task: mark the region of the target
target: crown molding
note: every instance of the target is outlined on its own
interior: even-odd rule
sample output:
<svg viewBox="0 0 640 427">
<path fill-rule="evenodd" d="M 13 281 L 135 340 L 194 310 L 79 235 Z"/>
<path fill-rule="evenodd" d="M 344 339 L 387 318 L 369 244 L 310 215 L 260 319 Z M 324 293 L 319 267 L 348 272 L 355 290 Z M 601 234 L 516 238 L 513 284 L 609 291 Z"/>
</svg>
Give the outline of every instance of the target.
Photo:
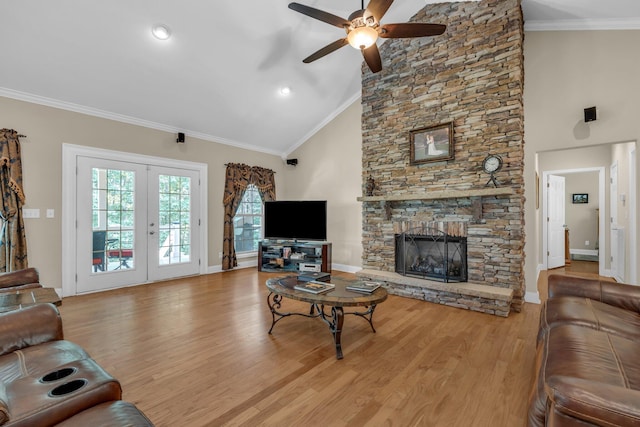
<svg viewBox="0 0 640 427">
<path fill-rule="evenodd" d="M 283 153 L 279 151 L 267 149 L 262 147 L 225 138 L 211 135 L 199 132 L 186 130 L 155 122 L 102 110 L 77 104 L 45 97 L 1 87 L 0 88 L 0 96 L 26 102 L 97 117 L 152 129 L 175 134 L 181 132 L 190 137 L 221 144 L 277 156 L 282 157 Z"/>
</svg>

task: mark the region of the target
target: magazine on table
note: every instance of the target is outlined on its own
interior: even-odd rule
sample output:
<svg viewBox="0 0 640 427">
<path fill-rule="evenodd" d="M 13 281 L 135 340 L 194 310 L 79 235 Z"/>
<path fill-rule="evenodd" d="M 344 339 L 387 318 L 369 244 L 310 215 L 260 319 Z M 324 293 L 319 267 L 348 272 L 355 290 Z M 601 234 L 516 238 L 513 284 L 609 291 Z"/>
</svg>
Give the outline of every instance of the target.
<svg viewBox="0 0 640 427">
<path fill-rule="evenodd" d="M 356 282 L 346 286 L 346 289 L 352 291 L 366 293 L 372 293 L 381 286 L 380 283 L 365 281 L 360 282 Z"/>
<path fill-rule="evenodd" d="M 335 285 L 328 283 L 317 281 L 308 281 L 310 282 L 300 283 L 294 286 L 294 289 L 297 290 L 311 293 L 318 294 L 330 291 L 334 289 Z"/>
</svg>

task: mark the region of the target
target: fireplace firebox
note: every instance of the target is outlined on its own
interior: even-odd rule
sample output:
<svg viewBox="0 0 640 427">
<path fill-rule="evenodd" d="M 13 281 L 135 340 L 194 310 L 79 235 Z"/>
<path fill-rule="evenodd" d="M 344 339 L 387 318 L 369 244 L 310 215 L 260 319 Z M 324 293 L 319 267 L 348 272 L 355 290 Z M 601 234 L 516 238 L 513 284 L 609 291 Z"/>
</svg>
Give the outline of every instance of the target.
<svg viewBox="0 0 640 427">
<path fill-rule="evenodd" d="M 467 260 L 467 237 L 452 236 L 437 229 L 421 229 L 419 234 L 415 234 L 410 231 L 395 235 L 395 271 L 402 275 L 446 282 L 464 282 L 468 281 Z"/>
</svg>

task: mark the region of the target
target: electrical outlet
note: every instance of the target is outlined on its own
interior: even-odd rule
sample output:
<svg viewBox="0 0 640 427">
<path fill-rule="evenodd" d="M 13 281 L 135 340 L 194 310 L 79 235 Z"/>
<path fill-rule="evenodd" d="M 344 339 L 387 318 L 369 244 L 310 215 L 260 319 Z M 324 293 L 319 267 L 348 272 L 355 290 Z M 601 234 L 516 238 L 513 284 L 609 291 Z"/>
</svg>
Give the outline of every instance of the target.
<svg viewBox="0 0 640 427">
<path fill-rule="evenodd" d="M 219 258 L 222 259 L 223 255 L 223 253 L 221 252 L 219 252 Z"/>
<path fill-rule="evenodd" d="M 585 246 L 589 246 L 590 245 L 590 241 L 588 240 L 585 241 Z"/>
</svg>

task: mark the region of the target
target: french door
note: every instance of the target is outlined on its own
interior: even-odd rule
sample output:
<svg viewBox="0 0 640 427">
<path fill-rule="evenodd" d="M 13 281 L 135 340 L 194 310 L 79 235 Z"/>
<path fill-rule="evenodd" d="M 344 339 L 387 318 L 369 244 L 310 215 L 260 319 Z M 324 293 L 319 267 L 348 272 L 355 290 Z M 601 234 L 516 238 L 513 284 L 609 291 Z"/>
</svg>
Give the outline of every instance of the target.
<svg viewBox="0 0 640 427">
<path fill-rule="evenodd" d="M 84 156 L 77 156 L 76 203 L 76 289 L 78 293 L 91 292 L 170 278 L 196 274 L 200 271 L 200 178 L 197 170 L 175 168 Z"/>
<path fill-rule="evenodd" d="M 148 220 L 148 268 L 149 280 L 158 280 L 195 274 L 199 272 L 200 257 L 198 249 L 200 245 L 199 218 L 199 198 L 196 190 L 199 184 L 199 177 L 197 171 L 189 170 L 181 170 L 165 167 L 150 167 L 148 173 L 148 195 L 149 199 L 147 216 Z"/>
</svg>

